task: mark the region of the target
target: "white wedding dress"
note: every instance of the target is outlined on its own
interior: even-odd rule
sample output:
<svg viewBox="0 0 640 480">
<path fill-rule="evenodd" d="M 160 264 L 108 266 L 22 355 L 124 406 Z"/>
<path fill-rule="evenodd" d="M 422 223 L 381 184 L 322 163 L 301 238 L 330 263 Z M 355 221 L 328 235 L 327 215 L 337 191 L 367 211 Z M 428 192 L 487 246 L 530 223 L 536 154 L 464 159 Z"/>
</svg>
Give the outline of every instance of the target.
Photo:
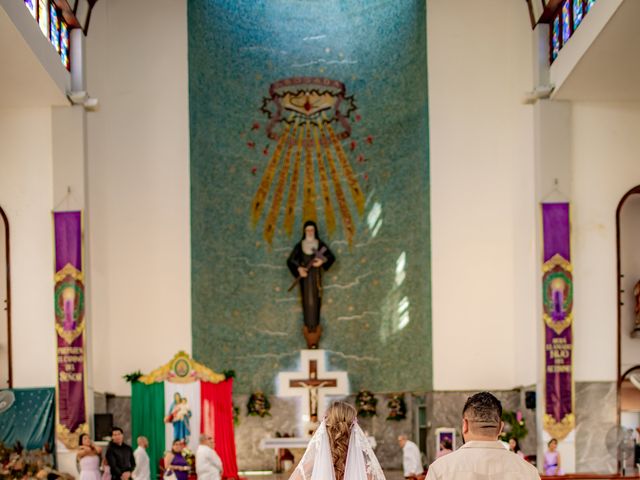
<svg viewBox="0 0 640 480">
<path fill-rule="evenodd" d="M 311 439 L 304 455 L 291 476 L 289 480 L 335 480 L 335 475 L 326 424 L 324 419 Z M 345 467 L 344 480 L 386 480 L 377 458 L 364 433 L 356 421 L 351 430 Z"/>
</svg>

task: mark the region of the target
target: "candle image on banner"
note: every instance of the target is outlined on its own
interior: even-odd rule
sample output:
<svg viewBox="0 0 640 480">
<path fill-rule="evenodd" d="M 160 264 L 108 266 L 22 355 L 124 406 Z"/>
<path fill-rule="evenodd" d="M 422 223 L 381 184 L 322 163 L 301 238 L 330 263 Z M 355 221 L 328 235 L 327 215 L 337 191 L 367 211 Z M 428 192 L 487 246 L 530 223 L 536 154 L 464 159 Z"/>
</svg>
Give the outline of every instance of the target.
<svg viewBox="0 0 640 480">
<path fill-rule="evenodd" d="M 77 448 L 79 434 L 88 431 L 85 400 L 85 318 L 84 277 L 82 269 L 82 214 L 78 211 L 71 212 L 54 212 L 53 217 L 54 224 L 55 262 L 54 289 L 57 366 L 57 413 L 56 432 L 59 439 L 69 448 Z"/>
<path fill-rule="evenodd" d="M 542 205 L 543 233 L 543 254 L 542 279 L 545 361 L 545 393 L 544 430 L 552 437 L 562 441 L 575 427 L 573 374 L 572 363 L 573 284 L 572 279 L 572 267 L 570 261 L 570 220 L 568 203 L 548 203 Z"/>
</svg>

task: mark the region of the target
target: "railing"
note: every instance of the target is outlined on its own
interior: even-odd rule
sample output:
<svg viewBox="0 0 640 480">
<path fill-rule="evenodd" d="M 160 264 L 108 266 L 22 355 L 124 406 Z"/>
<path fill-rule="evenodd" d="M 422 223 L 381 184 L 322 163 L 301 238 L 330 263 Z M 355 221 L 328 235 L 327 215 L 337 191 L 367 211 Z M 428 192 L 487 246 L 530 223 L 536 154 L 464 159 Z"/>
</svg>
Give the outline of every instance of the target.
<svg viewBox="0 0 640 480">
<path fill-rule="evenodd" d="M 552 18 L 549 38 L 550 50 L 550 58 L 551 64 L 556 59 L 561 49 L 565 46 L 596 2 L 596 0 L 563 0 L 553 14 Z"/>
</svg>

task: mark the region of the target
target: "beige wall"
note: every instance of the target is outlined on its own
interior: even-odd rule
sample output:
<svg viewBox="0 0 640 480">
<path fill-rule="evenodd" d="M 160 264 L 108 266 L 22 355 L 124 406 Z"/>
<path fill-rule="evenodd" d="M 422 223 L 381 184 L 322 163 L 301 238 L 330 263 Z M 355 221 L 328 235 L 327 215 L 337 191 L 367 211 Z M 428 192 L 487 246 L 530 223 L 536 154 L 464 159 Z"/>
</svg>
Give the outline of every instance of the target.
<svg viewBox="0 0 640 480">
<path fill-rule="evenodd" d="M 575 375 L 577 381 L 616 380 L 616 332 L 617 328 L 616 259 L 616 237 L 615 212 L 620 199 L 628 190 L 640 184 L 640 103 L 574 103 L 572 110 L 572 145 L 573 195 L 574 205 L 572 222 L 573 228 L 575 313 Z M 637 345 L 634 360 L 628 357 L 627 362 L 640 363 Z M 639 271 L 628 273 L 639 277 Z"/>
<path fill-rule="evenodd" d="M 431 215 L 432 249 L 434 382 L 435 390 L 505 389 L 536 383 L 535 263 L 534 230 L 536 218 L 533 178 L 533 109 L 520 103 L 525 91 L 531 90 L 532 38 L 525 6 L 509 0 L 428 0 L 429 103 L 430 119 L 432 211 Z"/>
<path fill-rule="evenodd" d="M 95 390 L 127 395 L 131 392 L 121 375 L 140 369 L 147 372 L 165 362 L 180 349 L 189 351 L 191 346 L 190 277 L 189 153 L 186 6 L 185 0 L 156 0 L 150 1 L 111 0 L 97 3 L 91 18 L 91 32 L 87 44 L 89 91 L 100 100 L 100 111 L 88 116 L 88 177 L 92 288 L 94 383 Z"/>
<path fill-rule="evenodd" d="M 14 387 L 30 387 L 51 386 L 55 385 L 55 338 L 53 324 L 53 255 L 51 211 L 53 207 L 52 177 L 51 108 L 22 108 L 18 109 L 0 109 L 0 204 L 9 218 L 11 235 L 11 254 L 13 369 Z"/>
</svg>

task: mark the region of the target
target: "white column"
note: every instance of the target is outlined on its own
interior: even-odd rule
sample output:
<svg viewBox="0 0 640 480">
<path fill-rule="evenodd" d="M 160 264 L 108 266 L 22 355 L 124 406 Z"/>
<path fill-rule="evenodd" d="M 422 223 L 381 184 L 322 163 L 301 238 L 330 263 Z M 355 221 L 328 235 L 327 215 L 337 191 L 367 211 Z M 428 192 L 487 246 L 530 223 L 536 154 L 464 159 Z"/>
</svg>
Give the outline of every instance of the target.
<svg viewBox="0 0 640 480">
<path fill-rule="evenodd" d="M 69 57 L 71 69 L 71 92 L 86 92 L 86 85 L 85 81 L 86 77 L 85 60 L 85 37 L 81 29 L 77 28 L 70 31 L 70 57 Z"/>
<path fill-rule="evenodd" d="M 92 433 L 93 431 L 93 386 L 91 341 L 92 323 L 90 270 L 89 272 L 88 217 L 86 159 L 86 112 L 82 106 L 52 108 L 53 184 L 53 202 L 55 210 L 82 210 L 84 227 L 84 254 L 82 266 L 85 280 L 85 384 L 87 422 Z M 57 459 L 59 468 L 62 472 L 77 474 L 75 452 L 67 450 L 63 444 L 56 440 Z M 53 330 L 53 318 L 50 326 Z"/>
<path fill-rule="evenodd" d="M 534 106 L 534 139 L 536 203 L 559 201 L 570 201 L 571 191 L 571 103 L 549 100 L 538 100 Z M 539 465 L 541 465 L 547 443 L 551 437 L 543 429 L 543 416 L 545 409 L 545 401 L 544 329 L 542 317 L 542 255 L 543 247 L 541 217 L 539 212 L 536 227 L 536 249 L 538 260 L 536 264 L 537 288 L 536 316 L 538 323 L 538 360 L 536 425 L 537 423 Z M 575 472 L 575 430 L 560 442 L 558 447 L 562 460 L 562 467 L 565 473 Z"/>
</svg>

